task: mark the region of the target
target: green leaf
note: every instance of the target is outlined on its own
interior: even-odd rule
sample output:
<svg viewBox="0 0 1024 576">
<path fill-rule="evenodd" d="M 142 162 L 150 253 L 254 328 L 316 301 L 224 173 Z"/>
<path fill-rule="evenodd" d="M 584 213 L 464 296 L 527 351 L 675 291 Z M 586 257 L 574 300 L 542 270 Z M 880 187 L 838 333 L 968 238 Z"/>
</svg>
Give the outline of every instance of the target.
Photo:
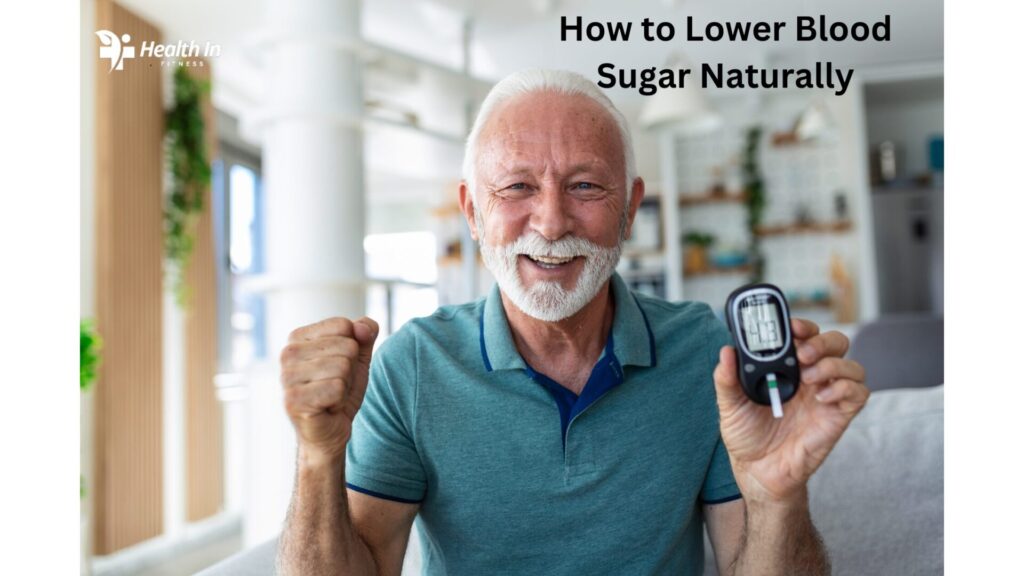
<svg viewBox="0 0 1024 576">
<path fill-rule="evenodd" d="M 174 103 L 165 115 L 165 126 L 168 163 L 173 181 L 164 212 L 165 222 L 165 253 L 168 259 L 175 264 L 172 280 L 178 303 L 185 306 L 189 300 L 185 274 L 193 249 L 196 223 L 204 208 L 203 193 L 212 180 L 212 172 L 205 143 L 205 123 L 202 112 L 203 97 L 210 92 L 210 82 L 197 80 L 183 66 L 174 71 Z"/>
<path fill-rule="evenodd" d="M 102 341 L 92 324 L 91 320 L 83 319 L 80 323 L 80 391 L 85 393 L 96 379 L 100 360 L 99 352 L 102 346 Z"/>
</svg>

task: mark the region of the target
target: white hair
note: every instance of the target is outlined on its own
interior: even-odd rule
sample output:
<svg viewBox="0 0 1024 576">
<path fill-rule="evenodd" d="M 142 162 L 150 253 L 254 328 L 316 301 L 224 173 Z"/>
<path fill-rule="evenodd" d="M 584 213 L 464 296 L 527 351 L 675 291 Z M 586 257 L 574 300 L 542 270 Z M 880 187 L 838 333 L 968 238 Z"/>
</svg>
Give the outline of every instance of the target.
<svg viewBox="0 0 1024 576">
<path fill-rule="evenodd" d="M 630 201 L 633 184 L 638 176 L 631 136 L 625 118 L 595 83 L 577 73 L 562 70 L 526 69 L 509 75 L 496 84 L 490 91 L 482 103 L 466 143 L 462 172 L 472 197 L 476 201 L 476 187 L 475 175 L 477 155 L 477 142 L 480 132 L 498 105 L 515 97 L 532 93 L 547 92 L 569 95 L 581 95 L 587 97 L 601 105 L 610 115 L 614 121 L 620 135 L 624 153 L 626 206 Z"/>
</svg>

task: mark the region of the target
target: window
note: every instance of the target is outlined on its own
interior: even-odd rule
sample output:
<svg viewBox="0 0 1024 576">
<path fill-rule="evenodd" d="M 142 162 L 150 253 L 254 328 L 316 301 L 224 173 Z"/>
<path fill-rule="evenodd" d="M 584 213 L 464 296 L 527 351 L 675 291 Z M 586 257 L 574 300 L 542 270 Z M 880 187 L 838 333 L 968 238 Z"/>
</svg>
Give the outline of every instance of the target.
<svg viewBox="0 0 1024 576">
<path fill-rule="evenodd" d="M 367 291 L 366 306 L 368 316 L 378 321 L 383 335 L 388 335 L 412 318 L 431 314 L 438 307 L 437 276 L 437 240 L 432 232 L 409 232 L 367 235 L 364 242 L 366 272 L 371 281 Z"/>
<path fill-rule="evenodd" d="M 220 261 L 218 307 L 220 339 L 220 369 L 224 372 L 237 372 L 252 362 L 267 358 L 265 296 L 243 290 L 241 281 L 247 276 L 261 274 L 264 270 L 263 197 L 259 159 L 221 143 L 221 156 L 214 164 L 214 205 L 216 225 L 218 263 Z"/>
</svg>

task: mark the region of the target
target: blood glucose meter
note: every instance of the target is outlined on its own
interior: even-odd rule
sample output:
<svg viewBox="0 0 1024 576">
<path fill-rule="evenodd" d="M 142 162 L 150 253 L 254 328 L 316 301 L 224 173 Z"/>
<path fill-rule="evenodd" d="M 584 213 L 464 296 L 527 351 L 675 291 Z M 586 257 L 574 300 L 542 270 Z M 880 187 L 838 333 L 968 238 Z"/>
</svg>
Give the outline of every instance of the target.
<svg viewBox="0 0 1024 576">
<path fill-rule="evenodd" d="M 760 283 L 744 286 L 734 291 L 727 300 L 725 312 L 728 326 L 736 343 L 738 374 L 743 390 L 750 399 L 759 404 L 771 406 L 775 418 L 782 418 L 782 404 L 794 396 L 798 390 L 800 374 L 792 333 L 788 305 L 780 289 L 772 284 Z"/>
</svg>

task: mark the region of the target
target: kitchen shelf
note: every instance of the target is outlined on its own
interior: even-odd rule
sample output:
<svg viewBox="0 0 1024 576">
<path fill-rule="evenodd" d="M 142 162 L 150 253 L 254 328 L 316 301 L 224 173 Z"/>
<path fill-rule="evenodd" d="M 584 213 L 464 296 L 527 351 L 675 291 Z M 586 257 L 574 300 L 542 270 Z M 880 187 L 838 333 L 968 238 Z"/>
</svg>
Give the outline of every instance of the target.
<svg viewBox="0 0 1024 576">
<path fill-rule="evenodd" d="M 461 265 L 463 261 L 462 255 L 458 254 L 452 255 L 442 256 L 438 258 L 437 263 L 438 267 Z M 483 265 L 482 257 L 478 252 L 476 257 L 477 263 Z"/>
<path fill-rule="evenodd" d="M 822 300 L 810 300 L 802 299 L 800 300 L 795 300 L 788 302 L 790 308 L 795 310 L 818 309 L 830 309 L 833 304 L 830 299 Z"/>
<path fill-rule="evenodd" d="M 741 204 L 746 201 L 746 194 L 742 191 L 734 191 L 722 194 L 714 194 L 710 193 L 698 195 L 686 194 L 679 196 L 679 206 L 686 207 L 709 204 L 723 204 L 730 203 Z"/>
<path fill-rule="evenodd" d="M 768 226 L 762 226 L 757 228 L 756 233 L 760 237 L 773 236 L 824 233 L 844 233 L 852 230 L 852 222 L 848 220 L 843 221 L 825 222 L 818 222 L 802 224 L 792 224 Z"/>
<path fill-rule="evenodd" d="M 462 211 L 458 204 L 453 203 L 439 206 L 432 208 L 431 213 L 434 217 L 440 218 L 444 218 L 460 216 L 462 215 Z"/>
</svg>

